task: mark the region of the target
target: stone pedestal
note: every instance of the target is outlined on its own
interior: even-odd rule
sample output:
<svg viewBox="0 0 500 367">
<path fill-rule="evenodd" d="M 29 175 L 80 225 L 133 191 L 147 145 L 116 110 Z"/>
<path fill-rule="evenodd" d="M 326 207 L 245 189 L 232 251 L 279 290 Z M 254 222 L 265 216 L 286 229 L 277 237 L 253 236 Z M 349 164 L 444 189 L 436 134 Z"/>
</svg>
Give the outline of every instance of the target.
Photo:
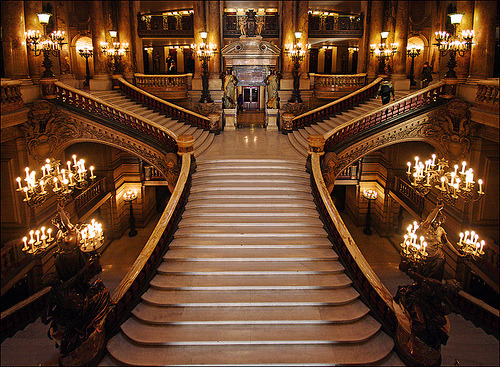
<svg viewBox="0 0 500 367">
<path fill-rule="evenodd" d="M 278 131 L 277 120 L 279 110 L 277 109 L 266 109 L 266 130 L 271 131 Z"/>
<path fill-rule="evenodd" d="M 282 116 L 282 127 L 281 129 L 284 134 L 292 132 L 292 126 L 293 128 L 292 120 L 294 116 L 293 114 L 289 113 L 284 113 Z"/>
<path fill-rule="evenodd" d="M 447 99 L 451 99 L 456 97 L 457 90 L 458 80 L 457 78 L 446 78 L 444 79 L 445 83 L 445 86 L 444 84 L 443 89 L 441 97 Z"/>
<path fill-rule="evenodd" d="M 178 153 L 179 155 L 186 154 L 192 154 L 194 151 L 194 144 L 195 140 L 192 135 L 180 135 L 178 138 L 177 142 L 178 146 Z"/>
<path fill-rule="evenodd" d="M 237 127 L 237 109 L 224 109 L 225 127 L 224 129 L 227 131 L 235 131 Z"/>
<path fill-rule="evenodd" d="M 106 74 L 101 74 L 99 75 L 95 75 L 94 74 L 93 79 L 91 79 L 89 83 L 90 85 L 90 90 L 111 90 L 112 88 L 112 82 L 108 75 Z"/>
<path fill-rule="evenodd" d="M 32 103 L 40 98 L 41 91 L 39 85 L 33 84 L 31 80 L 32 79 L 16 79 L 21 81 L 21 85 L 20 90 L 23 101 L 23 102 L 27 104 Z"/>
<path fill-rule="evenodd" d="M 214 132 L 215 134 L 219 134 L 221 129 L 219 115 L 218 113 L 210 113 L 208 116 L 210 120 L 210 123 L 209 128 L 210 132 Z"/>
<path fill-rule="evenodd" d="M 42 90 L 43 98 L 49 100 L 57 98 L 55 87 L 54 83 L 59 81 L 58 80 L 57 78 L 42 78 L 40 79 L 40 83 Z"/>
</svg>

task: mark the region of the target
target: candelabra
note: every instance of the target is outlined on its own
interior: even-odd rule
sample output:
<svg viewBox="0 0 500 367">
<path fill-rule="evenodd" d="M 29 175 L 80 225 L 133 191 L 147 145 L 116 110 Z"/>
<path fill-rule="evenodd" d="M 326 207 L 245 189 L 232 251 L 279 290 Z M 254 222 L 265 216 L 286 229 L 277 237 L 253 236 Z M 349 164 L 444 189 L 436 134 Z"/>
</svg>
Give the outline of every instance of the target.
<svg viewBox="0 0 500 367">
<path fill-rule="evenodd" d="M 302 37 L 302 32 L 295 32 L 295 36 L 296 42 L 293 44 L 285 44 L 285 51 L 289 56 L 293 63 L 292 75 L 293 77 L 293 89 L 291 98 L 289 100 L 290 103 L 303 103 L 300 94 L 300 80 L 299 78 L 300 64 L 305 57 L 310 47 L 310 44 L 303 45 L 300 41 L 301 35 Z"/>
<path fill-rule="evenodd" d="M 432 158 L 422 163 L 419 159 L 419 157 L 415 157 L 415 164 L 412 169 L 411 161 L 407 163 L 408 167 L 407 174 L 411 184 L 416 190 L 420 194 L 424 196 L 428 194 L 433 187 L 438 190 L 439 198 L 451 203 L 455 202 L 459 197 L 465 201 L 476 201 L 483 197 L 484 193 L 482 186 L 484 182 L 480 179 L 477 181 L 478 185 L 478 190 L 476 191 L 473 171 L 472 167 L 466 170 L 466 161 L 462 161 L 462 168 L 459 172 L 459 165 L 455 164 L 453 168 L 448 171 L 449 167 L 447 160 L 441 159 L 436 163 L 436 155 L 433 153 Z"/>
<path fill-rule="evenodd" d="M 121 60 L 124 55 L 129 52 L 129 44 L 127 43 L 114 42 L 114 40 L 117 36 L 117 31 L 108 31 L 113 41 L 112 43 L 113 47 L 110 47 L 107 42 L 101 42 L 100 44 L 102 52 L 109 57 L 110 56 L 112 73 L 115 74 L 121 72 Z"/>
<path fill-rule="evenodd" d="M 86 78 L 83 84 L 83 86 L 89 86 L 90 76 L 90 72 L 89 63 L 88 59 L 93 56 L 93 47 L 88 48 L 86 47 L 82 49 L 78 49 L 78 52 L 80 56 L 85 58 L 86 64 Z"/>
<path fill-rule="evenodd" d="M 414 45 L 408 45 L 407 48 L 407 56 L 411 57 L 410 79 L 410 85 L 415 87 L 416 83 L 416 82 L 414 78 L 414 62 L 415 58 L 419 56 L 421 52 L 422 48 Z"/>
<path fill-rule="evenodd" d="M 137 233 L 136 229 L 135 228 L 135 219 L 133 211 L 132 202 L 137 199 L 137 191 L 128 190 L 123 194 L 123 199 L 124 201 L 129 203 L 129 222 L 130 226 L 129 237 L 134 237 Z"/>
<path fill-rule="evenodd" d="M 52 228 L 45 229 L 47 228 L 43 226 L 39 229 L 35 230 L 29 230 L 30 239 L 28 241 L 28 237 L 24 236 L 22 240 L 24 244 L 22 251 L 26 252 L 30 254 L 36 254 L 44 251 L 54 242 L 55 238 L 51 236 Z"/>
<path fill-rule="evenodd" d="M 43 35 L 41 35 L 39 30 L 29 30 L 25 32 L 26 43 L 28 50 L 33 51 L 35 56 L 43 55 L 44 59 L 42 65 L 45 69 L 42 76 L 45 78 L 52 78 L 54 75 L 50 68 L 54 65 L 50 59 L 50 55 L 58 57 L 62 48 L 64 38 L 65 38 L 65 32 L 59 30 L 53 31 L 48 37 L 46 34 L 46 27 L 49 22 L 51 14 L 47 13 L 39 13 L 38 18 L 43 27 Z"/>
<path fill-rule="evenodd" d="M 479 235 L 474 232 L 476 231 L 470 231 L 466 230 L 465 235 L 461 232 L 459 235 L 459 241 L 457 245 L 461 250 L 463 252 L 467 255 L 474 256 L 480 256 L 484 254 L 483 247 L 484 249 L 485 241 L 483 240 L 479 241 L 478 239 Z"/>
<path fill-rule="evenodd" d="M 371 224 L 371 202 L 377 199 L 377 193 L 375 190 L 367 189 L 363 191 L 363 197 L 368 200 L 368 207 L 367 211 L 365 227 L 363 231 L 364 234 L 368 235 L 372 235 Z"/>
<path fill-rule="evenodd" d="M 407 227 L 407 234 L 404 235 L 404 240 L 401 244 L 402 250 L 402 257 L 410 263 L 415 265 L 426 260 L 428 254 L 426 251 L 427 244 L 425 240 L 424 236 L 420 236 L 420 242 L 418 242 L 418 236 L 416 232 L 419 227 L 417 222 L 415 221 Z"/>
<path fill-rule="evenodd" d="M 91 252 L 97 250 L 103 244 L 104 240 L 103 232 L 102 228 L 102 224 L 92 219 L 90 224 L 86 224 L 80 225 L 79 231 L 79 239 L 80 249 L 84 252 Z"/>
<path fill-rule="evenodd" d="M 379 61 L 379 72 L 384 73 L 386 65 L 386 61 L 391 57 L 397 52 L 398 44 L 396 43 L 391 43 L 388 48 L 384 40 L 388 38 L 389 32 L 381 32 L 381 43 L 377 44 L 370 44 L 370 51 L 371 55 L 375 55 Z"/>
<path fill-rule="evenodd" d="M 199 33 L 203 41 L 199 44 L 191 44 L 191 48 L 195 51 L 198 58 L 202 63 L 202 94 L 199 103 L 212 103 L 213 101 L 210 95 L 209 88 L 209 78 L 208 63 L 214 54 L 217 50 L 217 45 L 210 43 L 206 43 L 208 33 L 203 31 Z"/>
<path fill-rule="evenodd" d="M 454 69 L 457 65 L 456 58 L 457 54 L 462 57 L 470 50 L 473 44 L 474 32 L 473 30 L 463 30 L 459 36 L 456 35 L 456 28 L 461 22 L 463 14 L 456 13 L 454 14 L 449 14 L 454 30 L 454 34 L 450 35 L 445 31 L 439 31 L 435 32 L 436 45 L 442 56 L 444 56 L 449 53 L 450 54 L 450 58 L 447 64 L 448 70 L 444 77 L 448 78 L 457 78 Z"/>
<path fill-rule="evenodd" d="M 26 177 L 24 180 L 27 184 L 23 188 L 21 176 L 16 178 L 18 185 L 17 191 L 24 195 L 24 201 L 30 206 L 38 206 L 44 202 L 48 194 L 49 187 L 52 187 L 52 191 L 58 196 L 59 200 L 63 202 L 68 199 L 75 188 L 81 190 L 88 186 L 88 182 L 86 178 L 87 172 L 84 159 L 76 160 L 76 155 L 73 155 L 73 166 L 70 161 L 67 161 L 67 170 L 60 168 L 61 164 L 60 161 L 53 159 L 46 159 L 46 164 L 41 167 L 42 173 L 42 177 L 37 180 L 35 171 L 31 171 L 29 167 L 25 167 Z M 94 167 L 90 165 L 90 180 L 94 180 L 96 176 L 93 173 Z"/>
</svg>

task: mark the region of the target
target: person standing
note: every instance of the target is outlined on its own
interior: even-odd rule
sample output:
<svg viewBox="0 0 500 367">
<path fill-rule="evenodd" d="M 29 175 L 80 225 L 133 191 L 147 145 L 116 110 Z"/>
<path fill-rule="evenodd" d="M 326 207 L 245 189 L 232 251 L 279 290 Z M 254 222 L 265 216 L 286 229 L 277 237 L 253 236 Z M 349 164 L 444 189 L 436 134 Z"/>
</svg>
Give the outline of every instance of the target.
<svg viewBox="0 0 500 367">
<path fill-rule="evenodd" d="M 424 63 L 421 76 L 422 86 L 422 88 L 426 88 L 433 79 L 432 76 L 432 67 L 428 62 L 424 62 Z"/>
<path fill-rule="evenodd" d="M 395 99 L 395 95 L 394 88 L 392 84 L 389 80 L 385 80 L 381 82 L 379 89 L 377 93 L 377 97 L 381 96 L 382 101 L 382 105 L 384 105 L 390 102 L 390 98 L 392 94 L 393 100 Z"/>
</svg>

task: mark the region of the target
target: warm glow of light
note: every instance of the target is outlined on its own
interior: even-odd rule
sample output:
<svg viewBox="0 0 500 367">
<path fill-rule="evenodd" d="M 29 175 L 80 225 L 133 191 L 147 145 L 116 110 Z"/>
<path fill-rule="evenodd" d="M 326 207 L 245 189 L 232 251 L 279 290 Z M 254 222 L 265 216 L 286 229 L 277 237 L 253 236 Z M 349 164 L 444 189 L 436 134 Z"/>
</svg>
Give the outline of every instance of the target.
<svg viewBox="0 0 500 367">
<path fill-rule="evenodd" d="M 389 33 L 390 32 L 385 31 L 380 33 L 381 34 L 381 38 L 384 39 L 386 39 L 388 37 Z"/>
<path fill-rule="evenodd" d="M 116 38 L 117 36 L 117 31 L 111 30 L 110 29 L 109 33 L 112 38 Z"/>
<path fill-rule="evenodd" d="M 457 13 L 453 14 L 449 14 L 451 23 L 454 24 L 460 24 L 463 16 L 464 15 L 460 13 Z"/>
<path fill-rule="evenodd" d="M 39 21 L 42 25 L 45 25 L 49 23 L 50 16 L 53 14 L 47 13 L 40 13 L 38 14 L 37 14 Z"/>
</svg>

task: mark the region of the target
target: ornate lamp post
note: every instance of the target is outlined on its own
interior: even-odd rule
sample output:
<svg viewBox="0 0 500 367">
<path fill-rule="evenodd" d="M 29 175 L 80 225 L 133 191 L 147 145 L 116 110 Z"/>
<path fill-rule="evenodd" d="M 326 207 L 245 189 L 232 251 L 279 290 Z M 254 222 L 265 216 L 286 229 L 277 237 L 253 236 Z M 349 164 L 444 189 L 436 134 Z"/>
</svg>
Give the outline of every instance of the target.
<svg viewBox="0 0 500 367">
<path fill-rule="evenodd" d="M 135 228 L 135 219 L 133 211 L 132 202 L 137 199 L 137 191 L 135 190 L 127 190 L 123 196 L 124 201 L 129 203 L 129 222 L 130 226 L 129 237 L 134 237 L 137 233 L 136 229 Z"/>
<path fill-rule="evenodd" d="M 299 77 L 300 63 L 305 57 L 310 47 L 310 44 L 303 45 L 299 41 L 303 32 L 295 32 L 295 36 L 296 42 L 293 44 L 289 44 L 285 45 L 285 51 L 289 56 L 293 63 L 292 75 L 293 77 L 293 89 L 291 98 L 289 100 L 290 103 L 303 103 L 300 94 L 300 81 Z"/>
<path fill-rule="evenodd" d="M 367 235 L 372 235 L 371 224 L 371 202 L 377 199 L 377 193 L 375 190 L 367 189 L 368 190 L 363 190 L 363 197 L 368 200 L 368 208 L 366 218 L 365 229 L 364 227 L 363 233 Z"/>
<path fill-rule="evenodd" d="M 64 37 L 65 39 L 65 32 L 59 30 L 53 31 L 48 37 L 46 34 L 46 27 L 52 14 L 46 13 L 42 13 L 38 14 L 39 21 L 43 27 L 43 35 L 40 35 L 40 31 L 29 30 L 25 32 L 26 43 L 29 50 L 33 51 L 35 56 L 40 56 L 43 52 L 44 59 L 42 64 L 45 70 L 44 71 L 42 77 L 47 78 L 53 78 L 55 74 L 50 70 L 53 64 L 50 59 L 50 55 L 58 57 L 62 48 Z"/>
<path fill-rule="evenodd" d="M 215 44 L 209 43 L 207 45 L 206 41 L 208 33 L 204 31 L 200 32 L 200 34 L 202 41 L 200 44 L 191 44 L 191 48 L 195 51 L 198 58 L 202 63 L 202 94 L 199 103 L 212 103 L 213 101 L 210 95 L 209 88 L 209 76 L 208 63 L 218 48 Z"/>
<path fill-rule="evenodd" d="M 388 38 L 389 32 L 381 32 L 381 43 L 377 44 L 370 44 L 370 53 L 378 58 L 379 62 L 379 72 L 385 73 L 386 64 L 386 60 L 390 58 L 397 52 L 398 44 L 396 43 L 391 43 L 388 48 L 384 40 Z"/>
<path fill-rule="evenodd" d="M 89 63 L 88 59 L 93 56 L 93 49 L 92 47 L 88 48 L 86 47 L 82 49 L 78 49 L 78 52 L 80 56 L 85 58 L 86 64 L 86 78 L 83 84 L 83 86 L 89 86 L 90 76 L 90 72 Z"/>
<path fill-rule="evenodd" d="M 416 82 L 414 78 L 414 59 L 420 55 L 422 48 L 419 47 L 414 45 L 408 45 L 407 48 L 407 55 L 412 58 L 411 59 L 410 78 L 410 85 L 415 87 L 416 83 Z"/>
<path fill-rule="evenodd" d="M 471 49 L 473 42 L 474 34 L 474 30 L 463 30 L 460 36 L 456 36 L 456 28 L 461 22 L 463 15 L 464 14 L 457 13 L 453 14 L 449 14 L 454 30 L 454 34 L 451 35 L 444 31 L 435 32 L 435 38 L 437 42 L 435 44 L 438 48 L 442 57 L 449 53 L 450 54 L 450 58 L 447 64 L 448 70 L 444 77 L 448 78 L 457 78 L 454 69 L 457 65 L 456 60 L 456 55 L 463 57 L 467 51 Z"/>
<path fill-rule="evenodd" d="M 117 36 L 117 31 L 108 31 L 113 40 L 113 47 L 110 48 L 109 44 L 106 42 L 101 42 L 100 46 L 103 53 L 110 57 L 112 61 L 111 66 L 113 75 L 121 72 L 121 59 L 125 54 L 129 52 L 129 44 L 127 43 L 114 42 L 114 40 Z"/>
</svg>

